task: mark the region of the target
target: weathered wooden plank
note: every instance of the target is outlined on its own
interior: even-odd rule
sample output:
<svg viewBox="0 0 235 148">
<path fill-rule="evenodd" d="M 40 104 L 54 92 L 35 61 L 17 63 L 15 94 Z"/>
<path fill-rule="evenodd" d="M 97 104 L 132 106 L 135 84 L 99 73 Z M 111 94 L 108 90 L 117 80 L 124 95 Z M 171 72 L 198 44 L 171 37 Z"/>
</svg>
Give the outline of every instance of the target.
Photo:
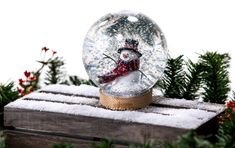
<svg viewBox="0 0 235 148">
<path fill-rule="evenodd" d="M 55 102 L 59 103 L 76 104 L 84 104 L 88 105 L 97 106 L 99 105 L 99 100 L 96 98 L 83 97 L 77 96 L 71 96 L 59 94 L 51 93 L 46 93 L 40 92 L 42 93 L 36 92 L 34 93 L 32 93 L 22 98 L 24 100 L 29 100 L 44 101 Z"/>
<path fill-rule="evenodd" d="M 88 85 L 72 86 L 74 85 L 69 86 L 65 85 L 61 85 L 55 84 L 57 85 L 50 85 L 45 87 L 38 91 L 41 92 L 58 93 L 65 95 L 81 96 L 85 97 L 83 96 L 90 97 L 94 97 L 98 98 L 99 96 L 99 88 L 97 87 L 92 86 Z"/>
<path fill-rule="evenodd" d="M 105 118 L 115 120 L 119 120 L 125 122 L 134 122 L 148 124 L 159 125 L 179 128 L 188 129 L 195 129 L 202 124 L 211 118 L 218 114 L 214 112 L 210 112 L 202 110 L 194 109 L 181 109 L 158 107 L 149 107 L 144 109 L 133 111 L 116 111 L 110 110 L 103 108 L 86 105 L 59 103 L 45 101 L 27 100 L 22 100 L 22 99 L 11 103 L 4 107 L 7 108 L 18 108 L 37 111 L 53 112 L 60 113 L 92 117 L 101 118 Z"/>
<path fill-rule="evenodd" d="M 23 98 L 23 100 L 28 100 L 43 101 L 59 103 L 73 104 L 84 105 L 89 105 L 94 107 L 98 107 L 102 108 L 102 106 L 100 105 L 98 100 L 94 98 L 77 97 L 73 96 L 66 96 L 59 94 L 44 93 L 40 93 L 34 92 L 36 93 L 31 94 L 26 97 Z M 171 106 L 160 104 L 152 104 L 151 106 L 143 109 L 140 109 L 137 111 L 141 112 L 150 113 L 154 113 L 166 115 L 171 115 L 171 114 L 163 112 L 163 108 L 165 110 L 173 110 L 185 112 L 187 110 L 184 110 L 189 108 L 185 107 L 179 107 Z M 215 112 L 217 111 L 211 110 L 208 112 Z M 197 108 L 196 110 L 198 110 Z"/>
<path fill-rule="evenodd" d="M 9 148 L 53 148 L 51 147 L 55 144 L 62 143 L 68 143 L 72 145 L 77 148 L 90 148 L 92 143 L 95 142 L 95 143 L 99 143 L 99 141 L 86 140 L 82 139 L 65 137 L 61 136 L 57 136 L 48 134 L 45 134 L 33 132 L 20 131 L 14 130 L 7 130 L 3 132 L 6 136 L 6 147 Z M 127 148 L 128 146 L 116 144 L 112 144 L 116 147 L 114 148 Z"/>
<path fill-rule="evenodd" d="M 81 116 L 66 114 L 47 112 L 40 112 L 31 110 L 19 109 L 5 108 L 5 126 L 12 126 L 16 128 L 29 129 L 35 129 L 39 130 L 70 134 L 75 135 L 77 134 L 82 136 L 86 136 L 104 138 L 108 137 L 108 138 L 120 141 L 123 141 L 135 143 L 142 143 L 146 139 L 153 139 L 158 140 L 158 139 L 170 141 L 175 140 L 177 136 L 187 132 L 189 130 L 162 126 L 158 126 L 154 125 L 126 122 L 101 118 L 97 118 Z"/>
<path fill-rule="evenodd" d="M 157 106 L 157 105 L 164 106 L 170 106 L 176 108 L 185 108 L 196 109 L 210 111 L 214 112 L 219 113 L 224 111 L 225 107 L 223 104 L 210 103 L 206 102 L 202 102 L 195 100 L 189 100 L 173 98 L 167 98 L 159 96 L 153 96 L 153 104 Z"/>
<path fill-rule="evenodd" d="M 165 106 L 170 107 L 189 108 L 198 109 L 212 111 L 217 112 L 221 112 L 223 109 L 224 111 L 224 106 L 220 104 L 210 103 L 195 101 L 182 99 L 170 98 L 166 98 L 159 96 L 153 96 L 153 103 L 150 105 L 155 106 Z M 39 92 L 48 93 L 65 95 L 70 96 L 76 96 L 81 97 L 94 98 L 98 99 L 99 97 L 99 88 L 92 86 L 87 85 L 77 86 L 56 85 L 51 85 L 49 86 L 44 88 L 39 91 Z"/>
<path fill-rule="evenodd" d="M 213 132 L 216 128 L 216 116 L 225 110 L 223 105 L 222 105 L 179 99 L 166 98 L 154 96 L 153 98 L 153 102 L 149 107 L 134 111 L 114 111 L 103 108 L 98 101 L 99 88 L 87 86 L 78 86 L 53 85 L 43 89 L 40 91 L 32 93 L 20 99 L 5 106 L 4 113 L 5 126 L 11 126 L 16 129 L 20 129 L 36 131 L 44 131 L 56 133 L 61 135 L 65 134 L 71 137 L 76 137 L 105 138 L 113 139 L 115 141 L 123 143 L 143 143 L 145 139 L 150 139 L 168 141 L 175 140 L 177 136 L 181 135 L 192 129 L 196 130 L 199 134 L 203 134 L 205 135 Z M 41 134 L 36 137 L 40 138 Z M 16 133 L 15 136 L 20 133 Z"/>
</svg>

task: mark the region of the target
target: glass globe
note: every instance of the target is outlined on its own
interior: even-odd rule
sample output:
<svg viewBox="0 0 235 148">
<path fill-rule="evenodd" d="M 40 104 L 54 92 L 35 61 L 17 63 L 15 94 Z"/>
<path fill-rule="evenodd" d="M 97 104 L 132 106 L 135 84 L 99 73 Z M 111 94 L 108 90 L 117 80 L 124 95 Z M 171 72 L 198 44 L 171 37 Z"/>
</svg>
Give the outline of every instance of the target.
<svg viewBox="0 0 235 148">
<path fill-rule="evenodd" d="M 129 97 L 141 95 L 153 87 L 156 82 L 160 79 L 164 71 L 168 57 L 168 52 L 164 35 L 156 23 L 146 16 L 140 13 L 122 12 L 117 13 L 108 14 L 101 18 L 91 26 L 85 38 L 83 48 L 83 63 L 90 79 L 103 90 L 103 92 L 109 95 L 125 97 Z"/>
</svg>

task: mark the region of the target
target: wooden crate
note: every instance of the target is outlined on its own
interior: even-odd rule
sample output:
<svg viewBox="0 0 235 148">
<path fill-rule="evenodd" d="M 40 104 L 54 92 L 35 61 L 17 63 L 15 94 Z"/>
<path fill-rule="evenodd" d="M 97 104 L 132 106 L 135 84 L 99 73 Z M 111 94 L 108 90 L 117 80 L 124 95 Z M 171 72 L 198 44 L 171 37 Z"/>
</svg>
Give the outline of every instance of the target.
<svg viewBox="0 0 235 148">
<path fill-rule="evenodd" d="M 6 142 L 8 147 L 21 148 L 25 147 L 44 148 L 51 147 L 54 143 L 64 142 L 71 143 L 78 147 L 89 147 L 93 140 L 97 142 L 104 138 L 112 139 L 116 147 L 126 147 L 131 143 L 142 143 L 147 139 L 152 139 L 156 141 L 170 141 L 174 140 L 179 136 L 193 129 L 199 133 L 205 135 L 215 132 L 217 124 L 216 117 L 224 111 L 224 105 L 206 103 L 181 99 L 173 99 L 153 96 L 153 102 L 149 107 L 133 111 L 116 111 L 103 108 L 99 103 L 99 89 L 95 87 L 86 85 L 77 86 L 55 85 L 50 85 L 36 92 L 34 92 L 5 106 L 4 111 L 4 123 L 7 128 L 5 132 L 7 136 Z"/>
</svg>

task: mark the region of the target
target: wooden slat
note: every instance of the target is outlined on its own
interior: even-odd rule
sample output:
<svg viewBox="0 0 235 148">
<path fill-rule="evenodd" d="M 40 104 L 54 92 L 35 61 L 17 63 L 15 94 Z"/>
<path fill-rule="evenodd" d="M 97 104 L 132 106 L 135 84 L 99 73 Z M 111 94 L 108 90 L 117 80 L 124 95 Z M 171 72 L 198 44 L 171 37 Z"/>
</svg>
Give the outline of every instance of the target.
<svg viewBox="0 0 235 148">
<path fill-rule="evenodd" d="M 108 137 L 109 138 L 120 141 L 128 141 L 134 143 L 142 143 L 146 139 L 158 139 L 170 141 L 175 140 L 177 136 L 187 132 L 188 130 L 176 128 L 161 126 L 152 125 L 146 124 L 134 123 L 122 122 L 117 120 L 113 120 L 101 118 L 97 118 L 81 116 L 77 116 L 73 115 L 57 113 L 45 112 L 41 112 L 30 110 L 19 109 L 5 108 L 5 126 L 12 126 L 16 128 L 29 129 L 34 129 L 48 131 L 63 133 L 69 134 L 94 137 L 94 136 L 102 138 Z"/>
<path fill-rule="evenodd" d="M 86 140 L 75 138 L 70 138 L 66 137 L 58 136 L 47 134 L 40 134 L 32 132 L 26 132 L 14 130 L 5 130 L 4 133 L 6 136 L 6 147 L 9 148 L 52 148 L 53 146 L 54 145 L 60 143 L 68 143 L 72 145 L 77 148 L 90 148 L 92 143 L 99 143 L 99 141 Z M 128 148 L 128 146 L 121 145 L 117 144 L 112 144 L 116 147 L 114 148 Z"/>
<path fill-rule="evenodd" d="M 74 104 L 85 105 L 89 105 L 94 107 L 98 107 L 102 108 L 101 104 L 99 104 L 99 101 L 95 98 L 78 97 L 72 96 L 66 96 L 56 93 L 58 94 L 44 93 L 38 93 L 36 92 L 23 98 L 23 100 L 27 100 L 42 101 L 52 102 L 59 103 Z M 160 112 L 164 109 L 167 110 L 171 109 L 172 110 L 182 110 L 182 112 L 187 111 L 184 109 L 190 109 L 186 107 L 178 107 L 160 104 L 153 104 L 148 107 L 143 109 L 140 109 L 137 111 L 141 112 L 150 113 L 154 113 L 166 115 L 171 115 L 168 113 L 164 113 Z M 211 112 L 215 112 L 217 111 L 211 110 L 207 110 L 206 111 Z M 159 109 L 159 111 L 157 110 L 155 109 Z M 198 108 L 195 109 L 198 110 Z"/>
<path fill-rule="evenodd" d="M 99 88 L 97 87 L 92 86 L 88 85 L 72 86 L 74 85 L 67 86 L 69 85 L 60 85 L 56 84 L 58 85 L 51 85 L 47 86 L 44 88 L 38 91 L 41 92 L 58 93 L 65 95 L 81 96 L 94 97 L 98 98 L 99 96 Z"/>
<path fill-rule="evenodd" d="M 225 107 L 223 104 L 210 103 L 206 102 L 200 102 L 196 100 L 190 100 L 171 98 L 167 98 L 159 96 L 153 96 L 153 105 L 168 106 L 170 106 L 176 108 L 184 108 L 197 109 L 204 110 L 208 111 L 215 112 L 219 113 L 224 111 Z"/>
<path fill-rule="evenodd" d="M 23 100 L 29 100 L 42 101 L 55 102 L 59 103 L 76 104 L 82 104 L 87 105 L 98 106 L 99 104 L 99 100 L 96 98 L 92 98 L 76 96 L 71 96 L 59 94 L 52 93 L 48 93 L 40 92 L 42 93 L 36 92 L 31 94 L 30 94 L 24 97 L 23 96 Z"/>
<path fill-rule="evenodd" d="M 45 88 L 40 91 L 32 93 L 4 107 L 4 114 L 5 126 L 17 129 L 22 129 L 29 132 L 23 133 L 22 140 L 23 140 L 22 145 L 27 144 L 26 140 L 28 135 L 35 135 L 33 137 L 41 142 L 43 137 L 40 134 L 32 132 L 41 131 L 51 132 L 61 135 L 65 134 L 67 137 L 88 137 L 97 139 L 104 138 L 112 139 L 120 144 L 127 143 L 143 143 L 147 139 L 151 139 L 163 141 L 174 141 L 178 136 L 183 134 L 192 129 L 194 129 L 200 134 L 211 134 L 216 128 L 216 116 L 222 113 L 224 109 L 223 105 L 214 104 L 187 100 L 173 99 L 154 96 L 153 98 L 153 102 L 149 107 L 134 111 L 114 111 L 103 108 L 98 102 L 98 88 L 91 87 L 92 91 L 90 92 L 83 92 L 91 86 L 85 86 L 81 87 L 59 85 L 59 86 L 54 85 Z M 22 134 L 17 131 L 12 130 L 10 136 L 13 139 Z M 59 141 L 62 136 L 58 139 L 53 135 L 47 135 L 50 142 L 54 137 L 54 141 Z M 87 141 L 83 139 L 77 143 L 86 143 Z"/>
<path fill-rule="evenodd" d="M 93 106 L 87 105 L 72 104 L 72 105 L 64 103 L 58 103 L 45 101 L 25 100 L 18 100 L 6 106 L 5 105 L 5 109 L 10 108 L 15 109 L 19 108 L 24 109 L 35 111 L 54 112 L 66 114 L 70 114 L 74 115 L 101 118 L 105 118 L 114 120 L 118 120 L 124 122 L 134 122 L 147 124 L 160 125 L 188 129 L 195 129 L 202 124 L 208 120 L 216 115 L 216 113 L 195 109 L 179 109 L 159 107 L 149 107 L 144 109 L 133 111 L 115 111 Z"/>
<path fill-rule="evenodd" d="M 224 110 L 224 105 L 219 104 L 202 102 L 196 101 L 172 98 L 166 98 L 159 96 L 153 96 L 153 103 L 149 106 L 159 106 L 172 107 L 177 108 L 175 107 L 182 108 L 189 108 L 198 109 L 216 112 L 220 112 Z M 99 97 L 99 89 L 93 86 L 85 86 L 86 88 L 90 88 L 89 87 L 93 90 L 93 94 L 85 92 L 81 92 L 82 89 L 79 89 L 79 86 L 75 86 L 57 85 L 53 85 L 40 90 L 39 92 L 47 93 L 58 94 L 69 96 L 85 97 L 90 98 L 94 98 L 98 99 Z M 59 89 L 57 90 L 54 88 L 58 87 Z M 74 90 L 76 92 L 71 91 L 70 89 Z M 64 91 L 59 91 L 59 90 L 63 90 Z"/>
</svg>

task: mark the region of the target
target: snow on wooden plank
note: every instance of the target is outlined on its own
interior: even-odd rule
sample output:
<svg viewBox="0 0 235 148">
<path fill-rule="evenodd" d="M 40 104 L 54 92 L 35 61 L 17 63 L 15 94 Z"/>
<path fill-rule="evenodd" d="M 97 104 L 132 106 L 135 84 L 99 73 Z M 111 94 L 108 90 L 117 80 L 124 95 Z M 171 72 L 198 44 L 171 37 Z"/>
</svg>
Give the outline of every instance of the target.
<svg viewBox="0 0 235 148">
<path fill-rule="evenodd" d="M 59 94 L 41 93 L 36 92 L 30 94 L 25 97 L 22 98 L 26 100 L 44 101 L 55 102 L 59 103 L 78 104 L 90 105 L 91 106 L 97 107 L 99 106 L 99 102 L 97 99 L 93 98 L 77 97 L 71 96 L 67 96 Z M 189 110 L 187 109 L 178 109 L 163 107 L 157 107 L 149 106 L 149 107 L 142 109 L 141 109 L 137 111 L 148 113 L 155 113 L 164 115 L 183 114 L 185 114 L 183 113 Z M 205 118 L 207 117 L 203 114 L 200 114 L 200 110 L 196 110 L 193 112 L 198 113 L 196 117 L 194 114 L 190 115 L 191 116 L 200 119 Z M 192 109 L 191 109 L 192 111 L 194 110 Z M 210 118 L 209 116 L 208 118 Z"/>
<path fill-rule="evenodd" d="M 203 110 L 193 109 L 175 109 L 169 108 L 153 107 L 149 107 L 141 110 L 133 111 L 115 111 L 97 107 L 87 105 L 71 104 L 58 103 L 54 102 L 28 100 L 24 100 L 20 99 L 7 105 L 6 108 L 12 108 L 25 109 L 41 111 L 45 111 L 52 112 L 69 114 L 85 116 L 102 118 L 111 119 L 129 122 L 143 123 L 146 124 L 159 125 L 179 128 L 186 129 L 194 129 L 201 125 L 210 119 L 217 115 L 216 113 Z"/>
<path fill-rule="evenodd" d="M 97 87 L 92 86 L 83 84 L 79 86 L 70 85 L 72 86 L 62 85 L 57 84 L 55 85 L 51 85 L 44 87 L 46 88 L 40 89 L 40 91 L 45 92 L 51 92 L 67 94 L 74 95 L 86 96 L 93 97 L 99 97 L 99 88 Z"/>
<path fill-rule="evenodd" d="M 45 93 L 41 92 L 42 93 L 38 92 L 36 92 L 29 94 L 22 98 L 23 99 L 28 100 L 26 99 L 35 100 L 41 101 L 39 100 L 46 101 L 57 102 L 61 103 L 78 104 L 85 104 L 89 105 L 96 106 L 99 104 L 99 100 L 95 98 L 80 97 L 74 96 L 69 96 L 58 94 Z"/>
<path fill-rule="evenodd" d="M 210 111 L 219 112 L 223 111 L 225 107 L 224 105 L 216 104 L 209 103 L 189 100 L 181 99 L 166 98 L 157 96 L 153 96 L 153 103 L 162 105 L 179 107 L 190 108 L 206 110 Z M 98 98 L 99 96 L 99 88 L 97 87 L 92 86 L 88 85 L 73 86 L 61 85 L 50 85 L 46 87 L 40 90 L 40 91 L 45 92 L 59 93 L 64 94 L 82 96 L 86 96 Z M 155 93 L 152 94 L 160 94 L 158 93 L 160 92 L 156 93 L 157 91 L 158 90 L 154 90 Z"/>
<path fill-rule="evenodd" d="M 192 101 L 194 100 L 177 99 L 167 98 L 154 96 L 153 98 L 153 102 L 156 104 L 158 104 L 170 106 L 181 107 L 197 109 L 205 110 L 210 111 L 216 112 L 218 113 L 223 111 L 225 107 L 225 105 L 212 103 L 202 102 L 196 101 L 198 100 Z"/>
<path fill-rule="evenodd" d="M 226 106 L 182 99 L 174 99 L 157 96 L 153 96 L 153 103 L 149 106 L 145 108 L 133 111 L 116 111 L 103 108 L 99 103 L 99 88 L 92 86 L 85 85 L 77 86 L 55 85 L 51 85 L 30 94 L 9 104 L 4 107 L 4 118 L 5 126 L 13 127 L 16 129 L 24 129 L 29 133 L 33 133 L 39 131 L 48 131 L 48 133 L 61 133 L 62 135 L 66 134 L 70 136 L 78 135 L 80 137 L 86 137 L 91 139 L 94 137 L 104 138 L 109 137 L 117 141 L 133 143 L 143 142 L 146 137 L 153 139 L 170 141 L 190 130 L 195 129 L 200 134 L 211 134 L 216 128 L 216 116 L 222 112 Z"/>
<path fill-rule="evenodd" d="M 92 106 L 97 107 L 99 103 L 98 99 L 92 98 L 81 97 L 67 96 L 59 94 L 41 93 L 36 92 L 30 94 L 25 97 L 22 98 L 26 100 L 44 101 L 55 102 L 59 103 L 78 104 L 83 104 Z M 182 114 L 186 111 L 188 111 L 188 109 L 179 109 L 164 107 L 157 107 L 149 106 L 149 107 L 142 109 L 138 110 L 138 111 L 147 113 L 149 112 L 161 114 L 166 115 L 173 115 L 173 113 Z M 196 116 L 198 117 L 196 118 L 203 118 L 199 116 L 201 116 L 205 117 L 206 116 L 201 114 Z M 193 110 L 192 108 L 191 110 Z M 197 109 L 196 111 L 198 111 Z"/>
</svg>

